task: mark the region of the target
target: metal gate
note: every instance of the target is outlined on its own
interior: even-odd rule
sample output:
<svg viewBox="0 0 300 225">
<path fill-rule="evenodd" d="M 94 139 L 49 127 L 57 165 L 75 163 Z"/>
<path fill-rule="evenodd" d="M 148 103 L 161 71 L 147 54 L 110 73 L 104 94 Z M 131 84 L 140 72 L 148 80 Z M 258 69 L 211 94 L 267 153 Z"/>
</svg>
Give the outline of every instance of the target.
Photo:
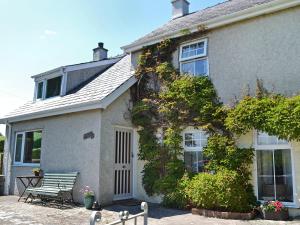
<svg viewBox="0 0 300 225">
<path fill-rule="evenodd" d="M 128 211 L 121 211 L 119 214 L 119 220 L 113 222 L 106 225 L 124 225 L 128 224 L 125 222 L 132 220 L 133 220 L 134 224 L 135 225 L 137 225 L 138 219 L 138 217 L 143 217 L 143 225 L 148 225 L 148 205 L 146 202 L 142 202 L 141 205 L 141 209 L 143 212 L 133 215 L 130 216 Z M 90 225 L 94 225 L 99 224 L 101 221 L 101 212 L 97 211 L 94 211 L 90 217 Z"/>
<path fill-rule="evenodd" d="M 114 181 L 114 200 L 126 199 L 132 197 L 132 130 L 128 129 L 119 129 L 119 128 L 115 130 L 115 158 Z"/>
</svg>

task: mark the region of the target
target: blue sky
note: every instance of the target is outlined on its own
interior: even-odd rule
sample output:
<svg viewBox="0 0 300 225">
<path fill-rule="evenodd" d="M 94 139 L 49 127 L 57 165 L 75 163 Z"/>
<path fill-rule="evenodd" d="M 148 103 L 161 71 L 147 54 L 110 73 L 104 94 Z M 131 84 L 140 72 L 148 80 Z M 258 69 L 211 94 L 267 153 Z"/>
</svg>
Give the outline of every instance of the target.
<svg viewBox="0 0 300 225">
<path fill-rule="evenodd" d="M 55 0 L 0 0 L 0 78 L 0 116 L 6 114 L 23 103 L 32 99 L 34 84 L 30 76 L 59 66 L 89 61 L 92 59 L 92 50 L 101 40 L 109 51 L 110 56 L 122 53 L 120 47 L 129 43 L 160 26 L 171 18 L 171 5 L 170 0 Z M 190 12 L 195 11 L 222 2 L 222 0 L 190 0 Z M 0 132 L 4 133 L 4 128 L 0 125 Z"/>
</svg>

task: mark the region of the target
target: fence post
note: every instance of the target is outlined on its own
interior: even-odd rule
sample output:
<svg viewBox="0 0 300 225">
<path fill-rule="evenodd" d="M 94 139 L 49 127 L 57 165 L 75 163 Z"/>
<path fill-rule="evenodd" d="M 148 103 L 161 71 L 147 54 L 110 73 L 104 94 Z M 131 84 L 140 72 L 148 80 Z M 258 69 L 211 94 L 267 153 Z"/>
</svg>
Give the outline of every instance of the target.
<svg viewBox="0 0 300 225">
<path fill-rule="evenodd" d="M 142 202 L 141 204 L 141 208 L 144 212 L 144 225 L 148 225 L 148 204 L 146 202 Z"/>
<path fill-rule="evenodd" d="M 99 211 L 95 211 L 91 214 L 90 219 L 90 225 L 95 225 L 96 223 L 97 222 L 101 220 L 101 213 Z"/>
</svg>

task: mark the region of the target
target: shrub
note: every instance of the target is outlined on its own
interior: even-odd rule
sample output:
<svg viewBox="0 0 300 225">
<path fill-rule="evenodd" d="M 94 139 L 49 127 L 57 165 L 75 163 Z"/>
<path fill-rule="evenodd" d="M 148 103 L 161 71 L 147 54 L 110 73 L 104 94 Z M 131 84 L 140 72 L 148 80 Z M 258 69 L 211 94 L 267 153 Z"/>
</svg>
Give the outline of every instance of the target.
<svg viewBox="0 0 300 225">
<path fill-rule="evenodd" d="M 0 136 L 0 153 L 3 153 L 4 152 L 4 148 L 5 138 L 4 136 Z"/>
<path fill-rule="evenodd" d="M 243 174 L 246 181 L 248 181 L 250 175 L 249 166 L 253 161 L 254 149 L 250 148 L 238 148 L 235 143 L 235 142 L 231 137 L 225 136 L 219 134 L 215 134 L 209 137 L 207 146 L 204 149 L 204 154 L 209 160 L 208 165 L 207 163 L 206 169 L 213 171 L 223 170 L 225 168 L 229 170 L 237 171 L 241 174 Z"/>
<path fill-rule="evenodd" d="M 188 207 L 189 206 L 189 202 L 188 197 L 186 191 L 186 189 L 190 181 L 189 175 L 187 174 L 185 174 L 179 182 L 176 188 L 173 192 L 168 193 L 164 195 L 163 202 L 162 204 L 167 207 L 173 208 L 184 209 Z"/>
<path fill-rule="evenodd" d="M 245 184 L 244 181 L 236 171 L 224 170 L 213 174 L 204 173 L 196 175 L 187 186 L 186 191 L 188 197 L 193 205 L 194 206 L 199 208 L 217 210 L 237 212 L 248 212 L 252 209 L 256 202 L 252 188 L 251 184 Z"/>
</svg>

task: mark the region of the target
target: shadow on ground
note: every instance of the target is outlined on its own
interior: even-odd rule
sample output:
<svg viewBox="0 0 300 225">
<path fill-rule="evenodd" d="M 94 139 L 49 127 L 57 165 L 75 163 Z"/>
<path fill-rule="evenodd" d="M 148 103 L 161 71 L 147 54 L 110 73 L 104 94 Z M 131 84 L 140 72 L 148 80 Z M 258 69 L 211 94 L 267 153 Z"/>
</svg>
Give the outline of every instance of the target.
<svg viewBox="0 0 300 225">
<path fill-rule="evenodd" d="M 172 209 L 165 208 L 157 204 L 148 204 L 149 210 L 149 218 L 158 219 L 164 218 L 165 217 L 169 217 L 188 214 L 191 213 L 188 211 Z M 119 204 L 117 205 L 113 205 L 105 207 L 104 206 L 104 210 L 118 212 L 128 210 L 131 215 L 136 214 L 142 212 L 141 207 L 140 209 L 140 204 L 135 205 L 131 206 Z"/>
</svg>

